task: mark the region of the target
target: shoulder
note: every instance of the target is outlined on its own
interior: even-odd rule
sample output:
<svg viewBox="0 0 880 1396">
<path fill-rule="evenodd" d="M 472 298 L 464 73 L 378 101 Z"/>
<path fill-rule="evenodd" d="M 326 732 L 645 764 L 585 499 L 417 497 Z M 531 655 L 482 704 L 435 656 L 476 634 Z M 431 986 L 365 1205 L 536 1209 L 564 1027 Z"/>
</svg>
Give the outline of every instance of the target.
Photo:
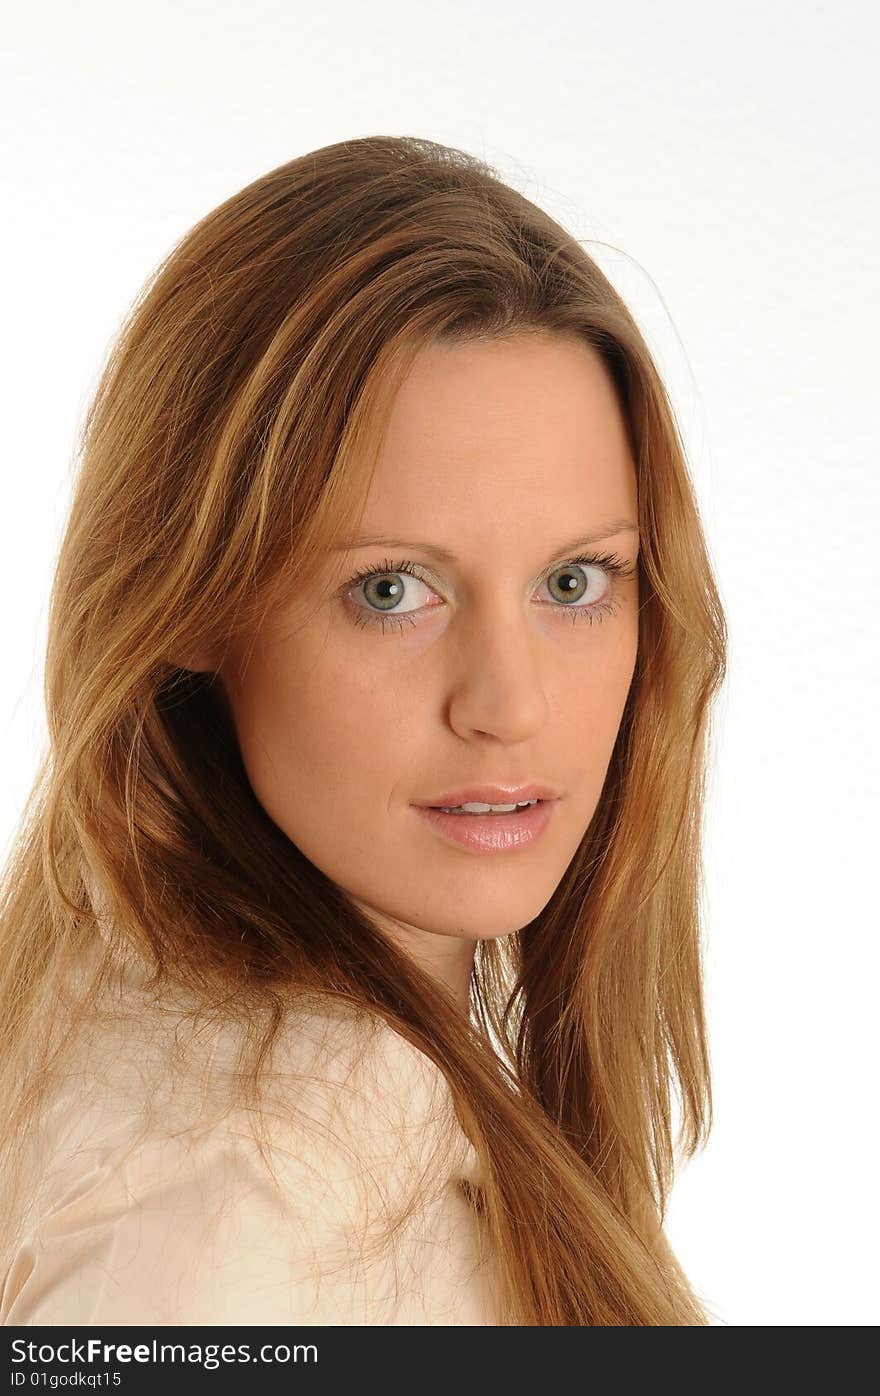
<svg viewBox="0 0 880 1396">
<path fill-rule="evenodd" d="M 194 1323 L 361 1322 L 357 1306 L 375 1286 L 364 1267 L 372 1231 L 380 1249 L 385 1225 L 422 1190 L 423 1206 L 440 1197 L 459 1167 L 467 1168 L 469 1144 L 456 1123 L 447 1081 L 434 1063 L 382 1020 L 329 1008 L 296 1011 L 282 1026 L 267 1066 L 259 1118 L 237 1106 L 205 1114 L 206 1095 L 217 1094 L 231 1046 L 220 1034 L 189 1054 L 191 1080 L 162 1076 L 163 1054 L 152 1035 L 152 1055 L 137 1038 L 100 1043 L 103 1089 L 88 1091 L 95 1074 L 82 1069 L 71 1078 L 83 1092 L 81 1109 L 68 1091 L 55 1104 L 55 1135 L 48 1128 L 40 1197 L 3 1283 L 0 1319 L 5 1324 L 108 1322 L 166 1324 Z"/>
<path fill-rule="evenodd" d="M 475 1178 L 476 1154 L 457 1118 L 449 1082 L 435 1062 L 381 1017 L 330 1010 L 294 1013 L 283 1028 L 267 1068 L 260 1096 L 260 1134 L 269 1144 L 268 1163 L 280 1186 L 288 1193 L 306 1169 L 326 1190 L 324 1204 L 354 1230 L 366 1218 L 381 1217 L 387 1225 L 413 1205 L 429 1206 L 459 1177 Z M 252 1142 L 252 1122 L 239 1115 L 228 1127 Z"/>
<path fill-rule="evenodd" d="M 305 1167 L 299 1170 L 294 1192 L 286 1196 L 267 1174 L 253 1139 L 223 1123 L 198 1136 L 143 1140 L 137 1147 L 84 1170 L 64 1195 L 38 1217 L 25 1237 L 6 1276 L 0 1310 L 4 1324 L 150 1323 L 161 1324 L 289 1321 L 292 1313 L 316 1313 L 318 1260 L 331 1252 L 340 1214 L 327 1179 Z"/>
</svg>

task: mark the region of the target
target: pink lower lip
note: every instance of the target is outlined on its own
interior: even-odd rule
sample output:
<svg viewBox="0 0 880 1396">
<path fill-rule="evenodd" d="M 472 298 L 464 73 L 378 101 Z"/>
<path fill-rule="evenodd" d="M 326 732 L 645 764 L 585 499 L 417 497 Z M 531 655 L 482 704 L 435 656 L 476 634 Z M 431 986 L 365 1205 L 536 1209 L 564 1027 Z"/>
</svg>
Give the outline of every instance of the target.
<svg viewBox="0 0 880 1396">
<path fill-rule="evenodd" d="M 484 814 L 448 814 L 432 807 L 414 806 L 440 836 L 452 843 L 476 852 L 506 852 L 530 845 L 538 839 L 549 823 L 556 800 L 539 800 L 536 804 L 520 811 L 502 815 Z"/>
</svg>

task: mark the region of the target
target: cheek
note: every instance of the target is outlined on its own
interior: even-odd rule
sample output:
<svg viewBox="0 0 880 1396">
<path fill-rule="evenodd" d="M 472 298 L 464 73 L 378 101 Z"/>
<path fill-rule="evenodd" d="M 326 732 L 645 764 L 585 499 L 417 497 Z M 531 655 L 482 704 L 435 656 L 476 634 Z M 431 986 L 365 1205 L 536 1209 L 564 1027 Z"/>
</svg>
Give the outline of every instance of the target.
<svg viewBox="0 0 880 1396">
<path fill-rule="evenodd" d="M 590 798 L 598 799 L 617 737 L 635 671 L 638 640 L 637 620 L 622 616 L 606 644 L 585 655 L 584 664 L 564 671 L 558 696 L 559 731 L 563 741 L 583 774 Z"/>
<path fill-rule="evenodd" d="M 414 699 L 411 686 L 383 682 L 378 674 L 334 652 L 329 642 L 319 654 L 291 654 L 252 666 L 246 685 L 235 701 L 237 731 L 243 759 L 253 791 L 270 817 L 315 863 L 324 864 L 327 843 L 337 846 L 370 837 L 395 788 L 412 764 L 407 742 L 415 747 Z"/>
</svg>

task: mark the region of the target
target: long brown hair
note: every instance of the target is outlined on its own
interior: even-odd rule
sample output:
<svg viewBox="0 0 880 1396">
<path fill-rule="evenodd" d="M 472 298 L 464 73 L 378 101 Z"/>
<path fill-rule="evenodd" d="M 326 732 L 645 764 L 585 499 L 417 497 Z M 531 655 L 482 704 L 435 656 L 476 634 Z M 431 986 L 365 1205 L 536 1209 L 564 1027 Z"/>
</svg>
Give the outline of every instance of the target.
<svg viewBox="0 0 880 1396">
<path fill-rule="evenodd" d="M 45 683 L 50 743 L 5 868 L 0 916 L 0 1094 L 6 1114 L 7 1181 L 23 1134 L 77 1016 L 46 1026 L 46 992 L 80 951 L 97 944 L 135 947 L 161 983 L 175 983 L 242 1024 L 259 1024 L 241 1080 L 256 1094 L 262 1062 L 297 989 L 331 995 L 386 1021 L 430 1057 L 448 1080 L 458 1118 L 476 1148 L 484 1180 L 469 1196 L 499 1268 L 507 1323 L 531 1325 L 705 1325 L 707 1315 L 661 1233 L 677 1152 L 691 1157 L 711 1128 L 711 1088 L 701 969 L 701 832 L 711 703 L 725 676 L 727 633 L 673 411 L 650 353 L 626 305 L 579 242 L 478 158 L 422 139 L 373 137 L 341 142 L 297 158 L 260 177 L 199 221 L 158 267 L 120 330 L 83 425 L 76 489 L 52 587 Z M 275 600 L 314 576 L 365 494 L 392 397 L 421 345 L 537 332 L 577 333 L 602 356 L 620 397 L 637 471 L 641 538 L 639 642 L 635 674 L 599 804 L 579 848 L 545 909 L 518 933 L 477 943 L 469 1019 L 298 850 L 261 808 L 247 782 L 230 718 L 212 677 L 175 666 L 174 657 L 216 651 L 253 632 Z M 7 1182 L 5 1228 L 12 1235 L 15 1188 Z M 110 959 L 101 958 L 85 1016 Z M 673 1092 L 682 1118 L 673 1140 Z"/>
</svg>

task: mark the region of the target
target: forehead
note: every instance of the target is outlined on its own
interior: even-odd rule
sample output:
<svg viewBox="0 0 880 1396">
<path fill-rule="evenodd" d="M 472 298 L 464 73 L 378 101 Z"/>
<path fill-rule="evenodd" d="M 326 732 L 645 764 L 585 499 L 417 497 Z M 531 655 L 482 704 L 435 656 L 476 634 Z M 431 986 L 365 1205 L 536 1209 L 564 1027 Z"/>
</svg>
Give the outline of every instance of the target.
<svg viewBox="0 0 880 1396">
<path fill-rule="evenodd" d="M 362 532 L 407 528 L 446 541 L 471 530 L 533 527 L 545 519 L 549 533 L 570 531 L 574 511 L 578 523 L 636 512 L 636 479 L 623 416 L 611 376 L 597 352 L 574 335 L 529 334 L 510 339 L 456 345 L 430 344 L 419 352 L 393 403 L 364 510 Z"/>
</svg>

